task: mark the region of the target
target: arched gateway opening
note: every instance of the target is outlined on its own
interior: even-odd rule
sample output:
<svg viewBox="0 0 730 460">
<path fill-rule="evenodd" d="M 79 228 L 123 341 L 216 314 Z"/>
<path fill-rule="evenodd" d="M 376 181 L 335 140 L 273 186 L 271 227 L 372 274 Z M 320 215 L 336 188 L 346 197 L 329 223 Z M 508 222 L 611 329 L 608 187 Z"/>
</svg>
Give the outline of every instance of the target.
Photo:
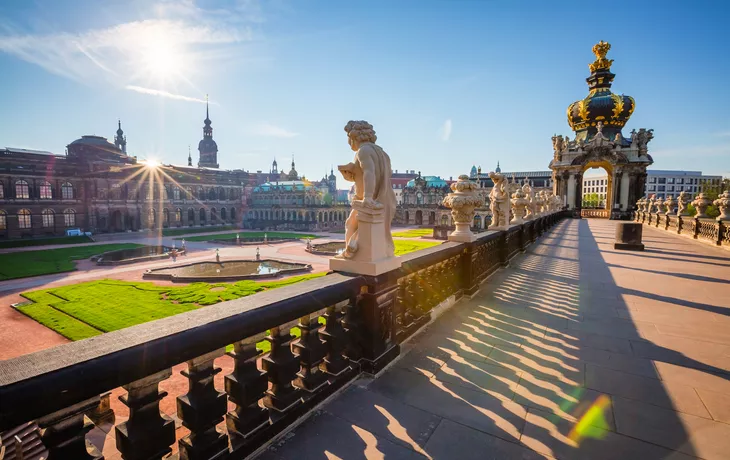
<svg viewBox="0 0 730 460">
<path fill-rule="evenodd" d="M 594 162 L 586 164 L 582 172 L 582 183 L 580 200 L 581 204 L 581 217 L 609 218 L 611 211 L 611 200 L 613 184 L 612 185 L 613 169 L 611 163 Z"/>
<path fill-rule="evenodd" d="M 647 144 L 653 137 L 653 130 L 632 130 L 630 139 L 623 136 L 622 130 L 636 107 L 633 97 L 613 94 L 610 88 L 615 75 L 609 71 L 613 61 L 605 57 L 611 45 L 607 43 L 601 42 L 592 47 L 597 59 L 590 65 L 591 74 L 586 80 L 590 90 L 587 97 L 571 104 L 567 112 L 569 125 L 576 135 L 573 141 L 568 136 L 556 135 L 552 137 L 554 156 L 550 164 L 553 175 L 554 193 L 562 197 L 567 208 L 573 211 L 573 217 L 605 217 L 613 219 L 630 219 L 637 200 L 643 196 L 647 167 L 654 162 L 648 153 Z M 591 174 L 584 176 L 585 171 L 601 167 L 605 172 L 605 199 L 601 208 L 599 200 L 590 200 L 591 205 L 596 201 L 595 207 L 589 206 L 584 207 L 584 185 Z"/>
</svg>

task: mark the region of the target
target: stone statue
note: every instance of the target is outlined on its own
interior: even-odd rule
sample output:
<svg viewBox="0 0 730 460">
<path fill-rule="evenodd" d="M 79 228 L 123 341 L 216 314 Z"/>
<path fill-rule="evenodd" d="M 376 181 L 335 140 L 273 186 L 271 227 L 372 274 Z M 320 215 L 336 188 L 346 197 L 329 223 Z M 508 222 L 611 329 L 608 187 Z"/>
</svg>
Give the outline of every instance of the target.
<svg viewBox="0 0 730 460">
<path fill-rule="evenodd" d="M 655 194 L 652 194 L 649 198 L 648 203 L 647 213 L 653 213 L 654 211 L 656 201 L 656 197 Z"/>
<path fill-rule="evenodd" d="M 475 240 L 476 236 L 471 231 L 470 226 L 474 219 L 475 209 L 483 204 L 483 200 L 479 195 L 477 191 L 479 187 L 477 184 L 469 180 L 469 176 L 465 175 L 461 175 L 456 182 L 451 184 L 452 193 L 448 194 L 443 200 L 443 205 L 452 209 L 451 214 L 455 223 L 456 229 L 449 236 L 450 241 L 470 242 Z"/>
<path fill-rule="evenodd" d="M 673 199 L 670 195 L 663 203 L 666 208 L 666 215 L 674 215 L 674 201 Z"/>
<path fill-rule="evenodd" d="M 681 191 L 677 199 L 677 214 L 680 216 L 686 216 L 688 215 L 686 211 L 685 212 L 688 202 L 685 191 Z"/>
<path fill-rule="evenodd" d="M 527 202 L 526 209 L 526 214 L 523 219 L 526 221 L 532 220 L 534 216 L 534 208 L 532 200 L 532 190 L 529 181 L 525 180 L 522 187 L 523 194 Z"/>
<path fill-rule="evenodd" d="M 723 220 L 730 220 L 730 191 L 726 190 L 712 203 L 719 208 L 720 214 L 717 218 L 718 221 Z"/>
<path fill-rule="evenodd" d="M 345 236 L 346 244 L 343 253 L 330 260 L 330 269 L 374 276 L 398 267 L 400 263 L 394 255 L 394 244 L 391 233 L 391 223 L 396 209 L 396 199 L 391 182 L 391 165 L 390 158 L 382 148 L 375 143 L 377 139 L 372 125 L 365 121 L 349 121 L 344 129 L 347 134 L 350 147 L 356 153 L 353 162 L 337 167 L 345 179 L 354 183 L 354 195 L 351 204 L 352 210 L 346 222 Z"/>
<path fill-rule="evenodd" d="M 555 157 L 558 157 L 559 153 L 560 153 L 565 150 L 566 145 L 562 135 L 554 135 L 552 138 Z"/>
<path fill-rule="evenodd" d="M 636 143 L 635 144 L 639 150 L 639 154 L 646 154 L 647 150 L 647 145 L 653 138 L 653 129 L 648 130 L 641 128 L 638 132 L 632 131 L 632 144 Z"/>
<path fill-rule="evenodd" d="M 602 132 L 603 126 L 603 122 L 601 121 L 599 121 L 596 126 L 597 133 L 595 134 L 598 136 L 604 137 Z"/>
<path fill-rule="evenodd" d="M 510 223 L 516 225 L 524 223 L 524 218 L 526 209 L 529 204 L 529 200 L 526 199 L 523 191 L 521 188 L 517 188 L 517 190 L 512 194 L 511 205 L 512 203 L 513 218 Z"/>
<path fill-rule="evenodd" d="M 492 221 L 489 228 L 493 230 L 502 230 L 507 229 L 510 209 L 507 180 L 501 173 L 490 172 L 489 176 L 495 184 L 490 193 L 490 208 L 492 215 Z"/>
<path fill-rule="evenodd" d="M 616 133 L 616 135 L 614 139 L 614 142 L 615 144 L 620 146 L 621 144 L 622 138 L 621 133 Z"/>
<path fill-rule="evenodd" d="M 705 195 L 704 193 L 699 193 L 696 198 L 692 202 L 693 206 L 695 207 L 697 211 L 696 218 L 707 218 L 706 211 L 711 202 Z"/>
</svg>

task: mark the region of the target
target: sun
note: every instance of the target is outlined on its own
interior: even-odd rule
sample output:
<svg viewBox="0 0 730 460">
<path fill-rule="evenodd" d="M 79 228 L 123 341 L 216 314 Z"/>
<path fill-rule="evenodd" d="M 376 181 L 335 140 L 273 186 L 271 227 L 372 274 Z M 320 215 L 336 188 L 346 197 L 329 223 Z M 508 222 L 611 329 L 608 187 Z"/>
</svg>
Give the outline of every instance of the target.
<svg viewBox="0 0 730 460">
<path fill-rule="evenodd" d="M 158 36 L 154 39 L 147 42 L 141 51 L 141 63 L 142 67 L 150 76 L 163 81 L 174 79 L 183 73 L 185 64 L 184 59 L 184 53 L 172 42 L 161 36 Z"/>
<path fill-rule="evenodd" d="M 154 159 L 147 159 L 143 161 L 148 168 L 153 169 L 154 169 L 160 166 L 161 164 L 158 160 Z"/>
</svg>

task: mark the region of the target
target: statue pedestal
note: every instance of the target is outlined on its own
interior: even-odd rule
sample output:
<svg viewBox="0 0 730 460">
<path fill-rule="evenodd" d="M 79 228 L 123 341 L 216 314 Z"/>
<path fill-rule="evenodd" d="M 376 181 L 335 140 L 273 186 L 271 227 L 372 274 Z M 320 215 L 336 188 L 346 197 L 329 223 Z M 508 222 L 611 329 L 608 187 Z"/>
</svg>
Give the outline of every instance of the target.
<svg viewBox="0 0 730 460">
<path fill-rule="evenodd" d="M 336 271 L 373 276 L 397 269 L 401 266 L 400 258 L 388 254 L 385 229 L 385 210 L 365 208 L 353 203 L 353 208 L 357 210 L 358 229 L 357 234 L 357 250 L 352 258 L 347 259 L 337 257 L 330 259 L 330 269 Z"/>
<path fill-rule="evenodd" d="M 478 239 L 477 235 L 470 231 L 467 233 L 460 233 L 455 231 L 448 235 L 448 241 L 459 242 L 466 242 L 466 243 L 475 241 Z"/>
</svg>

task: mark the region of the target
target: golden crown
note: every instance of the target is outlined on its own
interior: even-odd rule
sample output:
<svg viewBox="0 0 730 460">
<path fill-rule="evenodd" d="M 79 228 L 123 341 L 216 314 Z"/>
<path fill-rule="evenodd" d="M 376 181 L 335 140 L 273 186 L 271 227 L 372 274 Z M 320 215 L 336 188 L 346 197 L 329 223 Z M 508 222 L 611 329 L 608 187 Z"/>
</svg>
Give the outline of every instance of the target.
<svg viewBox="0 0 730 460">
<path fill-rule="evenodd" d="M 607 42 L 601 41 L 599 43 L 593 46 L 592 50 L 596 57 L 595 61 L 589 65 L 591 72 L 601 69 L 610 69 L 613 60 L 605 58 L 606 54 L 611 49 L 611 45 Z"/>
</svg>

